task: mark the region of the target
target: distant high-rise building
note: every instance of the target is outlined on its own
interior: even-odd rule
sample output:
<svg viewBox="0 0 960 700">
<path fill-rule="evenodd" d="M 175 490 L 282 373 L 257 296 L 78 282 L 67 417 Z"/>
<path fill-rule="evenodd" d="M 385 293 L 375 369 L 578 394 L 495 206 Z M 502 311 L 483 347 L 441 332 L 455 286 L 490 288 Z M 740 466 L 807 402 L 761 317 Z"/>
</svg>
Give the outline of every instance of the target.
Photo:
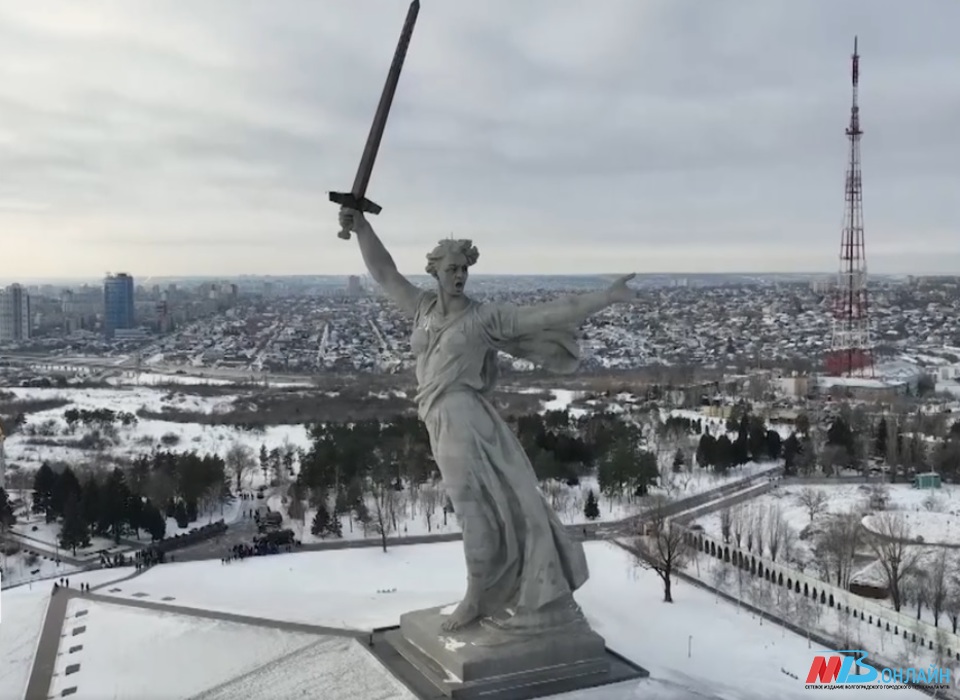
<svg viewBox="0 0 960 700">
<path fill-rule="evenodd" d="M 107 338 L 113 338 L 115 330 L 131 329 L 135 327 L 134 301 L 134 282 L 132 277 L 125 273 L 119 273 L 115 275 L 108 275 L 104 282 L 104 333 Z"/>
<path fill-rule="evenodd" d="M 347 294 L 351 296 L 360 296 L 363 292 L 363 288 L 359 277 L 352 275 L 348 277 Z"/>
<path fill-rule="evenodd" d="M 20 342 L 29 340 L 31 336 L 32 322 L 30 296 L 20 284 L 13 284 L 4 289 L 0 290 L 0 342 Z"/>
</svg>

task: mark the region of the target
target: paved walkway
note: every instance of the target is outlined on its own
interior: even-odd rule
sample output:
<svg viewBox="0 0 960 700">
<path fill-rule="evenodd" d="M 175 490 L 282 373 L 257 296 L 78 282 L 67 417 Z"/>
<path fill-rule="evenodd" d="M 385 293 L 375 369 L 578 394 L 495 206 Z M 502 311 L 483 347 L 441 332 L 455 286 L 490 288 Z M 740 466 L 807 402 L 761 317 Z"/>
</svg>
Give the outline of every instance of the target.
<svg viewBox="0 0 960 700">
<path fill-rule="evenodd" d="M 37 650 L 29 679 L 25 696 L 25 700 L 46 700 L 56 664 L 67 605 L 70 596 L 65 588 L 60 588 L 56 593 L 52 592 L 42 627 Z"/>
</svg>

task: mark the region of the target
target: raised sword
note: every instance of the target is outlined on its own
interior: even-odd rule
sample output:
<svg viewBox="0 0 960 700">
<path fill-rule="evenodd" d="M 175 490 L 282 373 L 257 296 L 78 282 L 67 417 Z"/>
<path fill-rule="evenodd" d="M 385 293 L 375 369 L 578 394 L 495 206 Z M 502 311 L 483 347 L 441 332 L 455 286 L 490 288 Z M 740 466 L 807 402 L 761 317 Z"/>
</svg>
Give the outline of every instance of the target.
<svg viewBox="0 0 960 700">
<path fill-rule="evenodd" d="M 380 213 L 382 207 L 366 198 L 366 192 L 383 135 L 389 113 L 420 7 L 420 0 L 413 0 L 410 5 L 393 59 L 364 149 L 352 188 L 350 192 L 329 192 L 330 201 L 348 208 L 375 215 Z M 337 234 L 341 239 L 350 240 L 350 230 L 344 229 Z"/>
</svg>

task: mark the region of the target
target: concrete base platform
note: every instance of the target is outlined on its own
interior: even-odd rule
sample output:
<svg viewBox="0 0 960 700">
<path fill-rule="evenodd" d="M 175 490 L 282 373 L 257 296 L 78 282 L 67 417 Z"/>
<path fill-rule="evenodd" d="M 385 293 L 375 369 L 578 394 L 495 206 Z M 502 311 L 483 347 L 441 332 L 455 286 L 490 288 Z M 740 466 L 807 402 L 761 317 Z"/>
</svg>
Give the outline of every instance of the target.
<svg viewBox="0 0 960 700">
<path fill-rule="evenodd" d="M 437 608 L 405 614 L 401 619 L 401 626 L 375 631 L 370 640 L 372 653 L 422 700 L 474 700 L 527 700 L 569 691 L 646 677 L 646 671 L 605 648 L 604 639 L 584 625 L 573 628 L 561 634 L 509 635 L 498 629 L 476 626 L 453 633 L 443 631 L 440 626 L 445 618 Z"/>
</svg>

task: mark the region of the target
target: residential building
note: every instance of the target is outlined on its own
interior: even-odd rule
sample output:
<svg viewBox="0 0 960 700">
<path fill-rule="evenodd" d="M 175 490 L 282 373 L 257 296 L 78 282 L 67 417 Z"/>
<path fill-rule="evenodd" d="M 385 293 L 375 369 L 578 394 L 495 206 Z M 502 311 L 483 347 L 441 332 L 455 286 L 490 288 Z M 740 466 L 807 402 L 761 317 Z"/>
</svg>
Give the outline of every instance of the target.
<svg viewBox="0 0 960 700">
<path fill-rule="evenodd" d="M 22 342 L 30 339 L 32 327 L 32 318 L 30 300 L 30 296 L 20 284 L 13 284 L 4 289 L 0 290 L 0 342 Z"/>
</svg>

